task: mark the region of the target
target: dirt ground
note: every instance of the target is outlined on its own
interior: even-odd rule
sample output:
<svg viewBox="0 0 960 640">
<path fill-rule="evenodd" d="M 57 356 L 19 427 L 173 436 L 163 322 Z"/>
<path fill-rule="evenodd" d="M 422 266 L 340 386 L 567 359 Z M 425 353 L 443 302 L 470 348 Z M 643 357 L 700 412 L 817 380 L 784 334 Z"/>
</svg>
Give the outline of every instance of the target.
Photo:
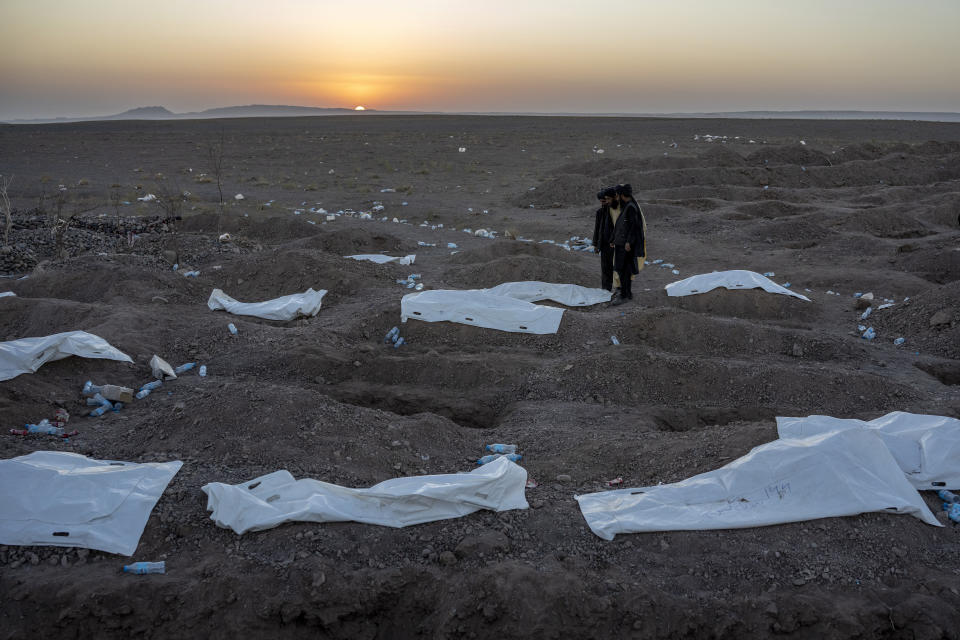
<svg viewBox="0 0 960 640">
<path fill-rule="evenodd" d="M 166 575 L 132 576 L 119 573 L 129 558 L 84 549 L 0 546 L 0 638 L 109 637 L 541 638 L 693 637 L 960 638 L 960 529 L 882 513 L 739 530 L 622 535 L 607 543 L 590 532 L 572 496 L 606 489 L 606 480 L 622 476 L 627 487 L 672 482 L 719 467 L 776 437 L 775 417 L 819 414 L 870 419 L 895 410 L 960 417 L 960 125 L 919 122 L 396 116 L 0 126 L 0 173 L 15 176 L 9 192 L 16 210 L 10 248 L 0 254 L 0 292 L 0 336 L 4 341 L 83 328 L 132 356 L 134 364 L 67 358 L 0 384 L 4 431 L 68 409 L 73 438 L 0 436 L 0 458 L 42 450 L 70 451 L 100 459 L 185 462 L 152 513 L 133 560 L 166 560 Z M 200 487 L 209 482 L 239 483 L 276 470 L 360 488 L 397 476 L 469 471 L 488 442 L 518 443 L 536 487 L 526 490 L 531 509 L 469 516 L 399 530 L 355 523 L 293 524 L 242 536 L 213 525 Z M 596 189 L 623 181 L 633 183 L 648 222 L 648 256 L 680 271 L 651 263 L 639 275 L 630 305 L 567 309 L 556 335 L 513 334 L 447 323 L 399 322 L 402 277 L 418 272 L 427 288 L 477 288 L 520 279 L 600 286 L 597 256 L 549 245 L 592 234 Z M 85 418 L 80 390 L 85 380 L 138 387 L 149 379 L 148 359 L 155 353 L 175 364 L 195 360 L 209 367 L 206 379 L 190 373 L 115 414 Z M 215 287 L 242 301 L 258 301 L 307 289 L 328 289 L 319 316 L 278 323 L 208 311 L 205 302 Z M 812 301 L 754 291 L 719 291 L 687 298 L 667 298 L 663 286 L 682 277 L 726 268 L 770 272 Z M 418 255 L 414 266 L 376 265 L 342 258 L 358 252 Z M 161 222 L 170 212 L 137 197 L 187 192 L 177 223 Z M 47 220 L 56 207 L 70 221 L 58 258 Z M 861 322 L 854 292 L 895 302 Z M 207 153 L 222 137 L 224 211 Z M 408 344 L 394 350 L 382 337 L 395 324 Z M 858 323 L 875 327 L 876 340 L 860 339 Z M 192 279 L 172 270 L 171 263 L 202 272 Z M 925 492 L 926 503 L 944 518 L 933 492 Z M 462 229 L 496 231 L 494 240 Z"/>
</svg>

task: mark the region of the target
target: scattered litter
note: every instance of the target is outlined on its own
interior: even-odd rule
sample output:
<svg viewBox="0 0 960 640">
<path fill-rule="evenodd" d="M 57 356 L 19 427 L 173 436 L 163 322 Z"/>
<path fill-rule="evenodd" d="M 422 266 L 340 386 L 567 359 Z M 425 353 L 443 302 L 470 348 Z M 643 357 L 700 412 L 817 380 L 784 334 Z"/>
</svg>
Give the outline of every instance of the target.
<svg viewBox="0 0 960 640">
<path fill-rule="evenodd" d="M 229 332 L 233 335 L 237 335 L 238 333 L 237 327 L 232 323 L 228 323 L 228 328 Z"/>
<path fill-rule="evenodd" d="M 242 193 L 237 193 L 234 197 L 235 200 L 237 201 L 241 201 L 245 199 L 245 198 Z"/>
<path fill-rule="evenodd" d="M 467 149 L 465 148 L 467 147 L 459 147 L 458 150 L 459 153 L 465 153 Z"/>
<path fill-rule="evenodd" d="M 610 487 L 623 485 L 623 481 L 624 482 L 622 477 L 617 477 L 617 478 L 610 480 L 606 482 L 606 485 Z"/>
<path fill-rule="evenodd" d="M 151 511 L 167 485 L 181 467 L 181 461 L 136 464 L 128 462 L 95 460 L 78 454 L 52 451 L 38 451 L 27 455 L 0 461 L 0 545 L 40 545 L 89 548 L 129 556 L 135 552 Z"/>
<path fill-rule="evenodd" d="M 706 293 L 718 287 L 724 287 L 730 290 L 760 288 L 768 292 L 792 296 L 808 302 L 808 298 L 785 287 L 777 284 L 767 278 L 755 272 L 746 270 L 730 270 L 692 276 L 665 286 L 668 296 L 682 296 Z"/>
<path fill-rule="evenodd" d="M 142 399 L 149 395 L 152 391 L 162 386 L 162 380 L 156 380 L 149 383 L 145 384 L 140 388 L 135 396 L 136 399 Z"/>
<path fill-rule="evenodd" d="M 503 454 L 507 454 L 516 453 L 517 449 L 517 444 L 501 444 L 491 444 L 485 445 L 484 449 L 493 453 Z"/>
<path fill-rule="evenodd" d="M 655 531 L 743 528 L 875 512 L 910 514 L 933 526 L 941 526 L 920 495 L 904 476 L 890 452 L 878 437 L 861 429 L 845 429 L 803 438 L 783 438 L 756 447 L 744 456 L 718 469 L 675 483 L 637 488 L 628 488 L 576 496 L 582 513 L 591 530 L 602 539 L 612 540 L 616 534 Z"/>
<path fill-rule="evenodd" d="M 903 337 L 897 337 L 893 342 L 893 344 L 897 346 L 901 345 L 905 343 L 905 338 Z"/>
<path fill-rule="evenodd" d="M 318 291 L 309 288 L 305 292 L 284 296 L 274 299 L 256 303 L 242 303 L 225 294 L 221 289 L 214 289 L 208 301 L 208 307 L 212 310 L 224 310 L 231 314 L 252 316 L 272 320 L 292 320 L 300 316 L 313 317 L 320 311 L 322 298 L 326 295 L 327 291 L 322 289 Z"/>
<path fill-rule="evenodd" d="M 456 249 L 458 248 L 457 244 L 456 244 L 452 242 L 448 242 L 447 244 L 447 248 L 450 249 Z"/>
<path fill-rule="evenodd" d="M 873 306 L 868 306 L 864 312 L 860 315 L 860 319 L 862 320 L 866 320 L 871 314 L 873 310 Z"/>
<path fill-rule="evenodd" d="M 196 366 L 196 362 L 189 362 L 181 365 L 175 368 L 174 371 L 175 374 L 180 375 L 192 369 Z"/>
<path fill-rule="evenodd" d="M 383 264 L 391 262 L 396 262 L 401 265 L 409 265 L 414 264 L 416 257 L 415 253 L 401 257 L 397 257 L 378 254 L 357 254 L 357 255 L 344 256 L 358 261 L 370 261 L 379 264 Z"/>
<path fill-rule="evenodd" d="M 146 194 L 146 195 L 142 197 L 138 197 L 137 200 L 143 202 L 151 202 L 156 200 L 157 199 L 155 195 L 153 194 Z"/>
<path fill-rule="evenodd" d="M 207 369 L 206 365 L 201 365 L 199 368 L 198 373 L 199 377 L 206 377 L 207 373 Z"/>
<path fill-rule="evenodd" d="M 177 376 L 171 365 L 157 355 L 154 355 L 149 362 L 151 369 L 152 376 L 157 380 L 172 379 L 176 379 Z"/>
<path fill-rule="evenodd" d="M 13 292 L 11 291 L 8 291 L 4 292 L 0 292 L 0 298 L 5 297 L 14 297 L 17 295 Z"/>
<path fill-rule="evenodd" d="M 384 188 L 379 191 L 382 193 L 394 193 L 397 191 L 393 188 Z"/>
<path fill-rule="evenodd" d="M 861 338 L 868 340 L 872 340 L 876 337 L 876 333 L 873 327 L 869 327 L 862 333 Z"/>
<path fill-rule="evenodd" d="M 201 272 L 197 270 L 191 270 L 193 271 L 188 271 L 181 273 L 185 277 L 194 277 L 194 278 L 199 276 Z"/>
<path fill-rule="evenodd" d="M 129 573 L 138 575 L 153 574 L 165 574 L 165 561 L 161 561 L 159 562 L 138 562 L 128 565 L 124 565 L 122 569 L 124 573 Z"/>
<path fill-rule="evenodd" d="M 418 246 L 425 247 L 435 247 L 438 245 L 435 243 L 429 243 L 422 241 L 418 241 Z"/>
<path fill-rule="evenodd" d="M 221 242 L 230 242 L 231 240 L 231 235 L 228 233 L 224 233 L 219 236 L 218 240 Z"/>
<path fill-rule="evenodd" d="M 0 381 L 12 379 L 24 373 L 35 373 L 43 364 L 73 355 L 86 358 L 115 360 L 125 362 L 133 362 L 130 357 L 113 347 L 105 340 L 95 335 L 82 331 L 71 331 L 43 337 L 24 338 L 0 343 Z"/>
<path fill-rule="evenodd" d="M 621 343 L 620 342 L 616 336 L 612 335 L 611 334 L 610 339 L 612 344 L 614 345 L 618 345 Z"/>
<path fill-rule="evenodd" d="M 288 521 L 329 522 L 352 521 L 394 527 L 401 527 L 463 516 L 481 509 L 500 511 L 529 508 L 524 496 L 527 473 L 523 468 L 504 458 L 466 473 L 392 478 L 367 489 L 349 488 L 312 479 L 295 480 L 287 470 L 280 470 L 237 485 L 211 483 L 201 487 L 208 497 L 207 508 L 217 526 L 233 529 L 238 534 L 271 528 Z"/>
</svg>

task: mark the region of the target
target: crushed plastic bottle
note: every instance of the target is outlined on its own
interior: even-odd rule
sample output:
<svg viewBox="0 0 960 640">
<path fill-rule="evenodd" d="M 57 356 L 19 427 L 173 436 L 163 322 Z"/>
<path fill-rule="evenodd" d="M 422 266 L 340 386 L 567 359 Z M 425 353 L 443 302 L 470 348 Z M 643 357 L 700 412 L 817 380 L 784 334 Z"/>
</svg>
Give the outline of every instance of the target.
<svg viewBox="0 0 960 640">
<path fill-rule="evenodd" d="M 93 384 L 91 380 L 86 381 L 82 390 L 83 395 L 89 396 L 98 393 L 102 391 L 102 387 Z"/>
<path fill-rule="evenodd" d="M 866 320 L 871 314 L 873 310 L 873 309 L 872 305 L 866 308 L 866 309 L 860 317 L 861 320 Z"/>
<path fill-rule="evenodd" d="M 763 276 L 768 277 L 773 277 L 775 276 L 775 272 L 771 272 L 773 271 L 769 272 L 766 272 L 762 274 Z"/>
<path fill-rule="evenodd" d="M 143 385 L 135 396 L 135 398 L 140 399 L 144 398 L 148 395 L 154 390 L 158 388 L 162 385 L 162 381 L 156 380 L 149 383 Z"/>
<path fill-rule="evenodd" d="M 942 489 L 937 492 L 938 497 L 942 500 L 947 504 L 960 503 L 960 495 L 954 493 L 946 489 Z"/>
<path fill-rule="evenodd" d="M 99 393 L 95 393 L 92 397 L 88 397 L 86 400 L 86 406 L 101 406 L 105 404 L 111 404 L 110 401 L 105 398 Z"/>
<path fill-rule="evenodd" d="M 398 337 L 396 341 L 394 343 L 394 348 L 398 348 L 402 345 L 406 343 L 404 338 L 402 337 Z"/>
<path fill-rule="evenodd" d="M 123 565 L 123 572 L 139 575 L 154 574 L 165 574 L 165 561 L 161 561 L 159 562 L 138 562 L 128 565 Z"/>
<path fill-rule="evenodd" d="M 950 520 L 957 523 L 960 523 L 960 503 L 952 503 L 947 511 L 947 514 Z"/>
<path fill-rule="evenodd" d="M 893 344 L 897 346 L 901 345 L 905 343 L 905 338 L 901 337 L 897 337 L 893 342 Z"/>
<path fill-rule="evenodd" d="M 868 340 L 872 340 L 876 337 L 876 333 L 873 327 L 869 327 L 866 331 L 864 331 L 861 337 Z"/>
<path fill-rule="evenodd" d="M 504 454 L 509 454 L 516 453 L 517 449 L 517 444 L 489 444 L 485 446 L 485 450 L 493 453 Z"/>
<path fill-rule="evenodd" d="M 89 415 L 93 417 L 100 417 L 108 411 L 114 408 L 112 405 L 102 405 L 91 411 Z"/>
<path fill-rule="evenodd" d="M 181 365 L 175 368 L 174 371 L 177 375 L 179 375 L 194 368 L 196 366 L 196 362 L 189 362 Z"/>
<path fill-rule="evenodd" d="M 198 375 L 201 377 L 206 377 L 207 373 L 207 369 L 206 365 L 201 365 L 198 371 Z"/>
<path fill-rule="evenodd" d="M 237 335 L 238 333 L 236 326 L 232 323 L 228 323 L 228 329 L 232 335 Z"/>
<path fill-rule="evenodd" d="M 64 431 L 63 428 L 57 427 L 49 423 L 49 420 L 45 419 L 37 424 L 26 424 L 25 428 L 28 433 L 33 434 L 63 435 Z"/>
<path fill-rule="evenodd" d="M 613 336 L 613 334 L 610 338 L 612 344 L 615 345 L 619 345 L 620 343 L 616 336 Z"/>
<path fill-rule="evenodd" d="M 505 457 L 514 462 L 517 462 L 522 459 L 522 455 L 513 453 L 509 454 L 492 454 L 484 456 L 478 459 L 477 462 L 478 465 L 484 465 L 502 457 Z"/>
</svg>

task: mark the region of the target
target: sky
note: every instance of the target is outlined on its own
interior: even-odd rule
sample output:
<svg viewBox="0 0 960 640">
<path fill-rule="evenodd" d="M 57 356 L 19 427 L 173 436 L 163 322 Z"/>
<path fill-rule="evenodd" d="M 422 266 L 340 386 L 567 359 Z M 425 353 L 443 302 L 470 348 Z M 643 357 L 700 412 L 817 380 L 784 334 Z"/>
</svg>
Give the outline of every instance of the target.
<svg viewBox="0 0 960 640">
<path fill-rule="evenodd" d="M 0 119 L 107 115 L 142 106 L 163 106 L 178 113 L 232 105 L 265 104 L 455 112 L 638 113 L 811 109 L 820 110 L 960 111 L 960 0 L 269 0 L 0 0 Z"/>
</svg>

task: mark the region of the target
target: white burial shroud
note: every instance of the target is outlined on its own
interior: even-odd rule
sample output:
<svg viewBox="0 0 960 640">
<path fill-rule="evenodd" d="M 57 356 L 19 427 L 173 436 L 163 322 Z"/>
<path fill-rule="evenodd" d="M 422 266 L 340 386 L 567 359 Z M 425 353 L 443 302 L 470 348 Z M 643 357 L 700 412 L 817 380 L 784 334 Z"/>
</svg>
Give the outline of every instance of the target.
<svg viewBox="0 0 960 640">
<path fill-rule="evenodd" d="M 26 338 L 0 343 L 0 381 L 12 379 L 22 374 L 35 372 L 45 363 L 74 355 L 87 358 L 132 362 L 131 358 L 111 345 L 105 340 L 95 335 L 82 331 L 71 331 L 43 337 Z"/>
<path fill-rule="evenodd" d="M 756 447 L 746 455 L 719 469 L 695 476 L 677 483 L 576 496 L 583 515 L 592 531 L 600 537 L 609 540 L 622 533 L 680 530 L 698 530 L 752 527 L 880 511 L 910 514 L 932 525 L 941 526 L 916 490 L 906 479 L 882 441 L 872 433 L 861 429 L 846 429 L 800 439 L 781 439 Z"/>
<path fill-rule="evenodd" d="M 134 554 L 152 509 L 170 481 L 182 466 L 180 461 L 161 463 L 137 463 L 97 460 L 69 452 L 39 451 L 27 455 L 0 461 L 0 545 L 43 545 L 89 548 L 129 556 Z"/>
<path fill-rule="evenodd" d="M 960 489 L 960 420 L 948 417 L 900 412 L 892 412 L 885 416 L 868 421 L 853 419 L 840 419 L 828 416 L 815 415 L 807 417 L 777 417 L 777 427 L 780 438 L 802 438 L 842 429 L 863 429 L 875 434 L 886 446 L 910 483 L 919 490 Z"/>
<path fill-rule="evenodd" d="M 551 300 L 567 306 L 589 306 L 610 301 L 612 293 L 603 289 L 582 287 L 578 285 L 549 283 L 534 281 L 522 281 L 505 283 L 483 290 L 489 294 L 506 296 L 530 302 L 537 302 L 543 300 Z"/>
<path fill-rule="evenodd" d="M 808 298 L 787 288 L 777 284 L 768 278 L 755 272 L 746 270 L 729 270 L 727 271 L 716 272 L 695 275 L 679 281 L 671 283 L 665 286 L 668 296 L 684 296 L 705 293 L 719 287 L 724 287 L 728 289 L 745 289 L 760 288 L 768 292 L 792 296 L 810 302 Z"/>
<path fill-rule="evenodd" d="M 402 296 L 401 305 L 401 321 L 405 322 L 409 318 L 431 322 L 447 321 L 510 332 L 538 334 L 557 333 L 563 314 L 563 309 L 535 304 L 507 296 L 491 294 L 483 290 L 426 290 Z"/>
<path fill-rule="evenodd" d="M 242 303 L 225 294 L 221 289 L 214 289 L 208 301 L 208 307 L 212 310 L 225 310 L 232 314 L 258 317 L 270 320 L 291 320 L 301 316 L 315 316 L 321 308 L 321 302 L 327 290 L 316 291 L 309 287 L 306 292 L 289 295 L 257 303 Z"/>
<path fill-rule="evenodd" d="M 526 470 L 504 457 L 467 473 L 403 477 L 388 480 L 366 489 L 349 488 L 312 479 L 295 480 L 287 470 L 280 470 L 239 485 L 211 483 L 201 487 L 208 496 L 207 509 L 218 526 L 232 529 L 238 534 L 271 528 L 288 521 L 328 522 L 352 521 L 399 528 L 411 525 L 463 516 L 482 509 L 497 511 L 528 508 L 524 493 L 527 476 Z"/>
<path fill-rule="evenodd" d="M 360 261 L 370 261 L 379 264 L 383 264 L 391 262 L 396 262 L 401 265 L 409 265 L 414 264 L 416 256 L 415 254 L 407 255 L 403 257 L 396 257 L 379 254 L 360 254 L 356 255 L 345 256 L 345 257 Z"/>
</svg>

